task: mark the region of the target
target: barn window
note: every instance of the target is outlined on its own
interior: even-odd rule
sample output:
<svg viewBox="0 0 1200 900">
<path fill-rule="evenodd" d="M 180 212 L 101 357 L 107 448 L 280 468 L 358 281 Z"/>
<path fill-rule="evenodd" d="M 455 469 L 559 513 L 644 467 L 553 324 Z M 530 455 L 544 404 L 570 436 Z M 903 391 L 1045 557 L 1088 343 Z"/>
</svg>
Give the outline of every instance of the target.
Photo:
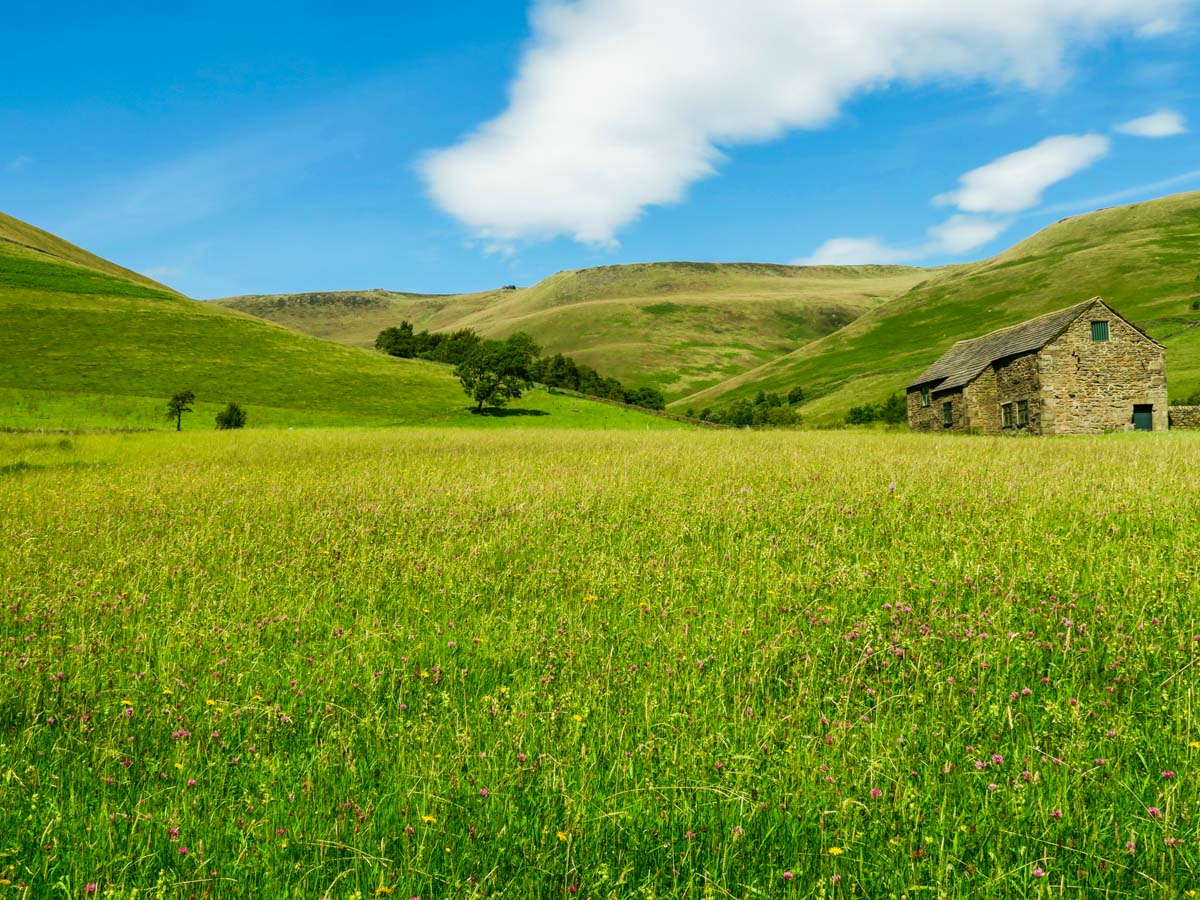
<svg viewBox="0 0 1200 900">
<path fill-rule="evenodd" d="M 1091 337 L 1093 342 L 1105 342 L 1109 341 L 1109 323 L 1106 321 L 1093 321 L 1091 324 Z"/>
<path fill-rule="evenodd" d="M 926 387 L 921 389 L 921 406 L 927 408 L 931 406 L 931 393 L 930 388 Z"/>
<path fill-rule="evenodd" d="M 1028 401 L 1024 400 L 1019 400 L 1016 405 L 1017 421 L 1017 425 L 1023 427 L 1029 425 Z"/>
<path fill-rule="evenodd" d="M 953 423 L 953 406 L 952 402 L 944 402 L 942 406 L 943 418 L 943 425 L 947 428 L 952 427 Z"/>
<path fill-rule="evenodd" d="M 1002 412 L 1002 426 L 1005 428 L 1009 428 L 1013 426 L 1013 403 L 1006 403 L 1001 406 Z"/>
</svg>

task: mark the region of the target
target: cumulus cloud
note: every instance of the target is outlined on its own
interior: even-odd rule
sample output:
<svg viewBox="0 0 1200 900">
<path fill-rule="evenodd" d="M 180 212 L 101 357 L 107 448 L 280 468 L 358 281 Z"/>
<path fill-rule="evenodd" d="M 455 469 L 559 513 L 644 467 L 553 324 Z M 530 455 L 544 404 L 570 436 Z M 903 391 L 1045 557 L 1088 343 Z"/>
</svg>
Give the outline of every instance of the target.
<svg viewBox="0 0 1200 900">
<path fill-rule="evenodd" d="M 1046 188 L 1090 167 L 1109 153 L 1111 145 L 1109 138 L 1099 135 L 1065 135 L 1046 139 L 1033 147 L 1007 155 L 961 176 L 959 189 L 934 198 L 939 205 L 953 205 L 966 212 L 1012 214 L 1038 205 Z"/>
<path fill-rule="evenodd" d="M 1162 138 L 1186 134 L 1188 131 L 1183 116 L 1174 110 L 1163 110 L 1156 113 L 1120 124 L 1115 129 L 1118 133 L 1146 138 Z"/>
<path fill-rule="evenodd" d="M 582 242 L 608 243 L 649 205 L 679 202 L 693 183 L 713 174 L 723 159 L 722 148 L 774 138 L 789 130 L 829 126 L 849 98 L 888 86 L 954 79 L 1038 87 L 1062 78 L 1071 50 L 1089 42 L 1173 22 L 1190 0 L 835 0 L 577 0 L 539 0 L 532 10 L 533 35 L 511 88 L 507 109 L 455 146 L 432 152 L 420 166 L 432 200 L 486 241 L 500 242 L 568 235 Z"/>
</svg>

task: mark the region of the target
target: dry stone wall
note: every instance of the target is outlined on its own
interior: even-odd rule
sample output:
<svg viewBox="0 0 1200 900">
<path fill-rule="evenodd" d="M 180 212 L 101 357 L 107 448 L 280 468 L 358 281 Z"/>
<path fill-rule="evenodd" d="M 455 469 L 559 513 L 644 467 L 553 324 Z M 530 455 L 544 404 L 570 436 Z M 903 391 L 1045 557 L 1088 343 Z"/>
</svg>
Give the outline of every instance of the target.
<svg viewBox="0 0 1200 900">
<path fill-rule="evenodd" d="M 1171 406 L 1169 410 L 1169 420 L 1170 428 L 1174 430 L 1200 430 L 1200 406 Z"/>
</svg>

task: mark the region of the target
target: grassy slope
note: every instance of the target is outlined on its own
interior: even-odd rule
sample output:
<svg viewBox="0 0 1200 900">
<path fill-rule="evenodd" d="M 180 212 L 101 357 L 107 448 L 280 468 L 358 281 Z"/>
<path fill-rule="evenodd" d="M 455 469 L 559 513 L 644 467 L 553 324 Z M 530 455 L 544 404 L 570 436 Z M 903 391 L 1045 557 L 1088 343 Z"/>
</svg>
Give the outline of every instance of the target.
<svg viewBox="0 0 1200 900">
<path fill-rule="evenodd" d="M 394 360 L 370 352 L 328 343 L 231 310 L 192 301 L 150 280 L 95 257 L 51 235 L 5 216 L 0 223 L 0 427 L 164 427 L 165 399 L 177 390 L 192 389 L 200 400 L 192 426 L 209 428 L 216 410 L 231 400 L 249 407 L 251 425 L 444 424 L 498 423 L 506 419 L 473 417 L 467 409 L 467 400 L 447 368 L 423 362 Z M 521 416 L 522 423 L 590 427 L 656 427 L 674 424 L 604 405 L 539 393 L 520 405 L 549 415 Z"/>
<path fill-rule="evenodd" d="M 419 328 L 443 330 L 469 326 L 486 335 L 501 337 L 520 329 L 532 333 L 549 352 L 563 352 L 629 384 L 658 386 L 669 397 L 678 397 L 715 384 L 834 331 L 930 275 L 927 271 L 903 267 L 806 268 L 750 264 L 661 263 L 605 267 L 561 272 L 527 289 L 448 296 L 426 296 L 376 291 L 232 298 L 220 303 L 311 334 L 368 347 L 381 329 L 407 318 Z"/>
<path fill-rule="evenodd" d="M 1200 386 L 1200 314 L 1189 307 L 1200 294 L 1200 193 L 1192 193 L 1076 217 L 1060 222 L 994 258 L 937 275 L 830 336 L 676 403 L 680 407 L 720 405 L 761 390 L 783 390 L 799 383 L 814 399 L 804 407 L 808 421 L 815 424 L 839 422 L 848 406 L 879 399 L 902 388 L 953 343 L 1098 295 L 1167 346 L 1171 396 L 1183 396 Z"/>
</svg>

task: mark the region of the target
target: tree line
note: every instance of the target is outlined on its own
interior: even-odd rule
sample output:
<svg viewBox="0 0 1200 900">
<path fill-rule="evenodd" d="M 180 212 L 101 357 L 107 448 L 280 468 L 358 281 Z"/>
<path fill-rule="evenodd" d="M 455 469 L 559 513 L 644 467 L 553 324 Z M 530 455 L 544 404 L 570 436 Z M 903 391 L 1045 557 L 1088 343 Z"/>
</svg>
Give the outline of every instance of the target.
<svg viewBox="0 0 1200 900">
<path fill-rule="evenodd" d="M 543 357 L 539 345 L 526 333 L 518 332 L 503 341 L 485 339 L 470 328 L 444 333 L 416 331 L 411 323 L 404 321 L 399 325 L 385 329 L 376 337 L 375 348 L 383 353 L 402 358 L 419 358 L 453 365 L 466 393 L 476 401 L 478 412 L 486 405 L 501 406 L 536 383 L 654 410 L 665 409 L 665 399 L 660 391 L 651 387 L 627 388 L 616 378 L 601 375 L 593 368 L 560 353 Z"/>
<path fill-rule="evenodd" d="M 796 406 L 804 400 L 804 390 L 798 386 L 791 389 L 786 396 L 773 392 L 759 391 L 752 401 L 739 400 L 724 408 L 715 409 L 706 407 L 697 412 L 693 408 L 686 411 L 689 417 L 732 427 L 771 428 L 794 428 L 802 425 L 802 417 Z"/>
</svg>

